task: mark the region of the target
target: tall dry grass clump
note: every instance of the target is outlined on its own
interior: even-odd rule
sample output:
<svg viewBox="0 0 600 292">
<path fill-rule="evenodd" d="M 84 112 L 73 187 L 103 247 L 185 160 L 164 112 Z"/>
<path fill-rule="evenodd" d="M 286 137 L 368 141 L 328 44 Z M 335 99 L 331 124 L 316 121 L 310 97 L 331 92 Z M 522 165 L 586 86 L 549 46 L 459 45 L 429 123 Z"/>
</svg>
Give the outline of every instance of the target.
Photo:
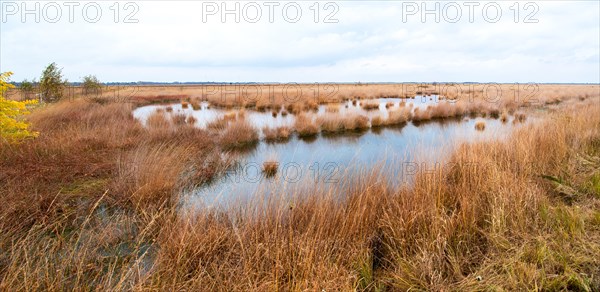
<svg viewBox="0 0 600 292">
<path fill-rule="evenodd" d="M 361 105 L 363 109 L 368 111 L 372 110 L 376 110 L 379 109 L 380 105 L 379 101 L 375 100 L 369 100 L 362 102 L 362 104 Z"/>
<path fill-rule="evenodd" d="M 318 125 L 322 132 L 327 133 L 333 133 L 341 131 L 344 127 L 344 121 L 342 117 L 338 115 L 325 115 L 323 116 L 319 116 L 316 120 L 316 124 Z"/>
<path fill-rule="evenodd" d="M 477 121 L 475 124 L 475 129 L 479 131 L 484 131 L 486 127 L 486 125 L 485 121 Z"/>
<path fill-rule="evenodd" d="M 407 122 L 411 119 L 412 115 L 411 112 L 411 108 L 405 107 L 402 107 L 388 111 L 388 115 L 387 119 L 383 121 L 383 125 L 389 126 L 392 125 L 398 125 L 403 124 Z"/>
<path fill-rule="evenodd" d="M 334 133 L 346 131 L 351 131 L 362 130 L 366 129 L 370 127 L 369 122 L 369 118 L 366 116 L 357 114 L 353 114 L 342 116 L 338 114 L 334 115 L 329 114 L 324 116 L 319 116 L 316 121 L 317 125 L 318 125 L 323 133 Z"/>
<path fill-rule="evenodd" d="M 385 121 L 383 117 L 380 115 L 376 115 L 378 116 L 374 116 L 371 120 L 371 126 L 374 127 L 379 127 L 383 126 Z"/>
<path fill-rule="evenodd" d="M 430 108 L 430 113 L 431 119 L 440 119 L 458 117 L 462 117 L 465 113 L 465 105 L 460 102 L 453 103 L 449 102 L 441 102 Z"/>
<path fill-rule="evenodd" d="M 527 118 L 526 114 L 522 113 L 516 113 L 514 116 L 513 123 L 523 123 L 526 119 Z"/>
<path fill-rule="evenodd" d="M 336 104 L 338 103 L 334 104 L 328 104 L 326 107 L 326 112 L 331 113 L 335 113 L 339 112 L 340 108 L 340 104 Z"/>
<path fill-rule="evenodd" d="M 275 161 L 273 160 L 269 160 L 264 162 L 263 161 L 262 169 L 262 173 L 267 177 L 272 177 L 276 175 L 277 173 L 279 164 Z"/>
<path fill-rule="evenodd" d="M 249 146 L 254 144 L 258 142 L 259 137 L 256 128 L 249 123 L 246 119 L 241 119 L 230 122 L 221 136 L 218 142 L 223 146 L 227 148 L 239 148 Z"/>
<path fill-rule="evenodd" d="M 415 122 L 423 122 L 428 121 L 432 119 L 432 108 L 433 107 L 429 106 L 425 109 L 421 108 L 415 108 L 412 116 L 412 120 Z"/>
<path fill-rule="evenodd" d="M 301 114 L 296 117 L 294 127 L 299 137 L 309 137 L 318 134 L 319 130 L 319 128 L 312 119 L 311 117 Z"/>
<path fill-rule="evenodd" d="M 172 114 L 171 117 L 171 119 L 174 125 L 177 126 L 185 125 L 187 120 L 187 116 L 184 114 Z"/>
<path fill-rule="evenodd" d="M 344 130 L 349 131 L 363 130 L 369 128 L 369 119 L 367 116 L 355 114 L 356 115 L 351 115 L 347 116 L 344 120 L 343 125 Z"/>
<path fill-rule="evenodd" d="M 286 106 L 287 111 L 295 115 L 299 115 L 300 114 L 304 111 L 305 107 L 304 104 L 297 102 L 295 103 L 291 103 Z"/>
<path fill-rule="evenodd" d="M 319 103 L 318 105 L 317 101 L 310 99 L 305 102 L 305 108 L 308 110 L 317 111 L 319 108 Z"/>
<path fill-rule="evenodd" d="M 167 128 L 170 126 L 170 122 L 167 118 L 163 112 L 156 111 L 148 117 L 146 121 L 146 125 L 149 127 L 156 128 Z"/>
<path fill-rule="evenodd" d="M 503 123 L 509 122 L 508 121 L 508 113 L 505 111 L 504 113 L 503 111 L 500 117 L 500 121 Z"/>
<path fill-rule="evenodd" d="M 263 128 L 263 134 L 267 142 L 281 142 L 286 141 L 290 138 L 291 132 L 290 128 L 286 126 L 279 126 L 281 127 L 271 128 L 267 127 Z"/>
<path fill-rule="evenodd" d="M 226 128 L 228 124 L 228 120 L 224 117 L 218 117 L 213 120 L 207 123 L 206 128 L 213 131 L 222 131 Z"/>
<path fill-rule="evenodd" d="M 166 141 L 159 143 L 145 143 L 141 145 L 125 157 L 119 166 L 117 177 L 114 188 L 123 193 L 128 193 L 134 205 L 144 209 L 149 205 L 159 205 L 171 199 L 177 199 L 173 195 L 173 191 L 179 188 L 183 184 L 181 175 L 189 166 L 189 154 L 193 153 L 192 149 L 175 145 L 171 142 Z"/>
</svg>

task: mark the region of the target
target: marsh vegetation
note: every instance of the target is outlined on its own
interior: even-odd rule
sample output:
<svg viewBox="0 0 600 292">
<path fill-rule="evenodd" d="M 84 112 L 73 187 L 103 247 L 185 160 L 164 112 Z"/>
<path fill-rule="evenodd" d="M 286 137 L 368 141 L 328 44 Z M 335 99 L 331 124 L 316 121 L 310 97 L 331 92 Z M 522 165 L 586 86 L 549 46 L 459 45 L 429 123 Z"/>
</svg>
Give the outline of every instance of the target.
<svg viewBox="0 0 600 292">
<path fill-rule="evenodd" d="M 39 136 L 17 144 L 0 142 L 0 248 L 0 288 L 14 290 L 59 290 L 82 289 L 130 290 L 466 290 L 568 290 L 593 291 L 600 289 L 600 104 L 597 86 L 541 86 L 537 103 L 525 103 L 504 97 L 496 103 L 485 103 L 474 88 L 472 101 L 419 86 L 428 103 L 415 103 L 415 96 L 397 92 L 392 85 L 349 86 L 332 97 L 288 102 L 276 96 L 273 102 L 237 103 L 193 95 L 191 88 L 154 90 L 145 89 L 127 103 L 81 97 L 37 106 L 27 118 Z M 258 169 L 272 180 L 283 175 L 283 154 L 272 155 L 272 149 L 295 143 L 315 147 L 322 140 L 337 146 L 330 153 L 358 144 L 361 138 L 403 136 L 408 130 L 437 142 L 439 136 L 423 134 L 436 128 L 445 133 L 450 125 L 459 125 L 471 133 L 441 154 L 445 167 L 413 172 L 410 184 L 395 184 L 389 170 L 398 166 L 394 163 L 354 164 L 355 171 L 341 172 L 337 184 L 303 183 L 301 188 L 275 188 L 223 207 L 187 208 L 185 194 L 201 189 L 237 165 L 249 146 L 266 150 Z M 150 102 L 162 104 L 147 108 L 143 119 L 136 114 Z M 495 129 L 511 129 L 501 138 L 494 138 Z M 206 117 L 190 113 L 206 111 Z M 410 159 L 419 164 L 417 154 Z"/>
</svg>

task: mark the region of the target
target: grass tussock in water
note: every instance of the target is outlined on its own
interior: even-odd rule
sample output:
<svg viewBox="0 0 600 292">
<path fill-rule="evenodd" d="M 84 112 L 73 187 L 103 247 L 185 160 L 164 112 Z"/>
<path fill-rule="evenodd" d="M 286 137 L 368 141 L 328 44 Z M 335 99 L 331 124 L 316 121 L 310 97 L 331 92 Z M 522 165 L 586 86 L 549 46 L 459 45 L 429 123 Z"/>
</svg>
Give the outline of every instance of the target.
<svg viewBox="0 0 600 292">
<path fill-rule="evenodd" d="M 224 131 L 221 135 L 219 143 L 226 148 L 238 148 L 245 147 L 257 143 L 259 139 L 258 132 L 255 127 L 250 124 L 246 119 L 239 119 L 229 123 Z"/>
<path fill-rule="evenodd" d="M 281 126 L 281 127 L 272 128 L 266 127 L 262 129 L 264 137 L 267 142 L 282 142 L 286 141 L 290 138 L 291 132 L 290 128 L 285 126 Z"/>
<path fill-rule="evenodd" d="M 323 133 L 335 133 L 347 131 L 351 131 L 364 130 L 370 128 L 369 119 L 367 116 L 356 114 L 342 115 L 337 114 L 333 115 L 329 115 L 321 116 L 317 117 L 316 123 L 319 127 Z"/>
<path fill-rule="evenodd" d="M 380 127 L 384 125 L 384 118 L 380 115 L 376 115 L 378 116 L 374 116 L 371 120 L 371 127 L 376 128 L 376 127 Z"/>
<path fill-rule="evenodd" d="M 330 189 L 319 183 L 305 182 L 307 188 L 282 190 L 271 196 L 260 196 L 228 210 L 208 209 L 192 212 L 177 208 L 182 188 L 209 176 L 221 166 L 218 148 L 206 131 L 170 123 L 144 127 L 132 118 L 129 104 L 97 104 L 79 100 L 51 105 L 34 111 L 30 120 L 41 136 L 19 145 L 1 145 L 0 150 L 0 248 L 0 289 L 60 290 L 83 289 L 122 290 L 226 290 L 230 291 L 299 290 L 566 290 L 595 291 L 600 289 L 600 184 L 600 105 L 592 99 L 584 107 L 566 108 L 538 122 L 520 126 L 507 140 L 469 143 L 457 147 L 443 168 L 430 166 L 413 176 L 413 187 L 397 188 L 388 183 L 384 165 L 377 170 L 365 170 L 359 175 L 345 175 Z"/>
<path fill-rule="evenodd" d="M 275 161 L 266 161 L 263 163 L 262 170 L 263 174 L 268 177 L 272 177 L 276 175 L 277 173 L 278 167 L 278 163 Z"/>
<path fill-rule="evenodd" d="M 365 101 L 361 103 L 362 108 L 365 110 L 369 111 L 371 110 L 375 110 L 379 109 L 380 105 L 379 101 L 375 100 L 371 101 Z"/>
<path fill-rule="evenodd" d="M 486 125 L 485 121 L 477 121 L 475 124 L 475 129 L 479 131 L 484 131 L 486 127 Z"/>
<path fill-rule="evenodd" d="M 407 107 L 402 107 L 388 111 L 388 118 L 381 123 L 386 126 L 403 124 L 407 122 L 412 118 L 412 109 Z"/>
<path fill-rule="evenodd" d="M 326 112 L 331 113 L 335 113 L 339 112 L 340 108 L 340 104 L 328 104 L 326 107 Z"/>
<path fill-rule="evenodd" d="M 308 137 L 316 135 L 319 131 L 319 128 L 316 123 L 312 120 L 312 117 L 307 116 L 303 114 L 301 114 L 296 117 L 296 121 L 295 122 L 294 127 L 299 137 Z"/>
</svg>

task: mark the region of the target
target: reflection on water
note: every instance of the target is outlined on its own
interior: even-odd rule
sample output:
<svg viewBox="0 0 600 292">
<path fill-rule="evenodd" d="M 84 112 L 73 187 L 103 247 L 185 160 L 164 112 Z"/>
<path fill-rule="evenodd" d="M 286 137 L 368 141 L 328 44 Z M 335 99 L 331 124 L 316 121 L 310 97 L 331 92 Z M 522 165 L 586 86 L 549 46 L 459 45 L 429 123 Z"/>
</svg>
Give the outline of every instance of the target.
<svg viewBox="0 0 600 292">
<path fill-rule="evenodd" d="M 269 143 L 262 141 L 253 147 L 238 152 L 238 165 L 210 183 L 189 191 L 186 203 L 196 207 L 217 206 L 225 206 L 232 202 L 237 202 L 252 199 L 258 195 L 263 197 L 276 196 L 282 197 L 292 193 L 305 193 L 316 186 L 338 192 L 347 182 L 342 178 L 350 176 L 363 175 L 373 170 L 383 171 L 390 184 L 397 186 L 409 184 L 417 172 L 431 172 L 443 166 L 447 161 L 448 153 L 459 143 L 493 139 L 503 139 L 515 127 L 510 123 L 503 124 L 499 119 L 469 118 L 458 118 L 414 123 L 373 129 L 357 132 L 346 132 L 339 134 L 321 134 L 317 136 L 301 139 L 294 135 L 285 143 Z M 367 111 L 362 108 L 361 103 L 353 104 L 350 100 L 336 109 L 340 114 L 357 113 L 369 116 L 387 114 L 386 104 L 391 102 L 390 109 L 402 106 L 425 107 L 438 101 L 436 96 L 411 99 L 388 98 L 380 99 L 379 109 Z M 259 112 L 247 110 L 245 117 L 258 128 L 286 125 L 291 126 L 294 121 L 294 114 L 284 116 L 280 113 L 274 118 L 271 112 Z M 229 111 L 210 108 L 205 102 L 200 110 L 184 109 L 179 105 L 170 105 L 175 113 L 182 113 L 194 116 L 197 120 L 197 126 L 201 127 Z M 137 109 L 133 115 L 143 121 L 158 109 L 168 107 L 153 105 Z M 268 177 L 262 173 L 263 162 L 274 161 L 278 163 L 277 174 L 273 177 Z M 479 121 L 486 121 L 485 131 L 477 131 L 474 124 Z M 326 106 L 320 106 L 316 115 L 328 115 Z"/>
<path fill-rule="evenodd" d="M 356 102 L 348 101 L 340 105 L 336 110 L 340 115 L 355 114 L 359 114 L 367 116 L 370 118 L 376 115 L 381 115 L 382 118 L 387 118 L 388 111 L 404 106 L 415 108 L 425 108 L 429 105 L 432 105 L 441 102 L 436 94 L 431 96 L 419 96 L 410 99 L 394 98 L 383 98 L 371 100 L 361 100 Z M 166 108 L 171 108 L 173 114 L 182 114 L 188 116 L 193 116 L 196 120 L 196 126 L 203 128 L 209 123 L 226 114 L 233 111 L 238 111 L 211 107 L 207 102 L 202 102 L 199 109 L 195 110 L 190 106 L 185 108 L 180 104 L 156 105 L 151 105 L 138 108 L 133 112 L 134 117 L 145 123 L 148 117 L 161 109 L 166 112 Z M 246 110 L 246 119 L 259 129 L 266 127 L 293 126 L 295 120 L 295 116 L 287 113 L 286 109 L 279 109 L 274 117 L 272 111 L 260 112 L 252 110 Z M 380 107 L 376 110 L 366 110 L 362 107 L 365 102 L 378 101 Z M 319 116 L 330 114 L 327 110 L 328 105 L 320 105 L 315 114 Z M 385 107 L 389 102 L 391 106 Z"/>
<path fill-rule="evenodd" d="M 274 144 L 261 142 L 250 152 L 246 153 L 241 157 L 239 165 L 207 186 L 200 187 L 192 191 L 192 204 L 199 206 L 222 206 L 233 201 L 237 202 L 250 199 L 256 195 L 267 196 L 271 195 L 284 196 L 291 193 L 304 192 L 317 185 L 321 188 L 339 190 L 345 184 L 344 177 L 360 175 L 371 170 L 381 170 L 387 173 L 388 183 L 398 186 L 410 183 L 416 172 L 431 171 L 443 167 L 449 152 L 457 143 L 487 139 L 501 139 L 509 133 L 513 126 L 493 119 L 470 119 L 465 121 L 455 120 L 443 123 L 429 123 L 416 126 L 410 123 L 403 126 L 380 128 L 375 131 L 355 132 L 336 135 L 320 135 L 309 142 L 294 137 L 287 142 Z M 262 164 L 267 161 L 276 161 L 279 165 L 278 174 L 272 178 L 268 178 L 261 173 Z M 474 125 L 478 120 L 486 120 L 486 131 L 476 131 Z"/>
</svg>

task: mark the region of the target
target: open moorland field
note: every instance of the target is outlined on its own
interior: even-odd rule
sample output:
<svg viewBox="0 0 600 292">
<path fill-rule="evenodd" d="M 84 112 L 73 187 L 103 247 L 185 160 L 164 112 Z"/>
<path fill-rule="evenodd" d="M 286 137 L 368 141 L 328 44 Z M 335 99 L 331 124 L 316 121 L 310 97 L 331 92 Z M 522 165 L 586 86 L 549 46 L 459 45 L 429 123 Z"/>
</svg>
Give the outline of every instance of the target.
<svg viewBox="0 0 600 292">
<path fill-rule="evenodd" d="M 345 83 L 316 83 L 312 84 L 282 83 L 274 84 L 261 83 L 257 84 L 222 84 L 200 85 L 135 85 L 109 86 L 97 91 L 92 95 L 132 101 L 139 104 L 186 100 L 191 102 L 198 101 L 208 101 L 215 106 L 225 108 L 243 107 L 261 110 L 267 110 L 283 106 L 293 108 L 299 111 L 314 108 L 316 104 L 332 103 L 353 100 L 381 98 L 396 98 L 437 95 L 445 99 L 471 103 L 479 101 L 511 108 L 525 104 L 540 103 L 556 103 L 568 98 L 579 97 L 584 98 L 598 94 L 598 85 L 564 84 L 500 84 L 492 83 L 488 84 L 476 83 L 399 83 L 395 84 Z M 74 89 L 70 93 L 76 96 L 80 90 Z"/>
<path fill-rule="evenodd" d="M 0 287 L 4 290 L 209 290 L 229 291 L 302 290 L 492 290 L 600 290 L 600 87 L 596 85 L 374 84 L 262 85 L 104 87 L 98 94 L 74 95 L 56 102 L 33 105 L 27 119 L 38 136 L 16 143 L 0 141 Z M 465 126 L 474 138 L 506 129 L 507 134 L 451 143 L 441 160 L 447 167 L 414 172 L 410 184 L 396 184 L 393 170 L 399 166 L 388 161 L 351 165 L 356 171 L 342 172 L 337 182 L 328 184 L 301 181 L 302 188 L 255 189 L 245 201 L 232 199 L 229 205 L 192 207 L 185 203 L 194 190 L 202 190 L 251 155 L 277 145 L 318 145 L 341 136 L 339 148 L 355 140 L 407 135 L 411 131 Z M 261 163 L 264 180 L 274 180 L 283 174 L 274 156 Z M 221 192 L 223 196 L 235 198 L 236 192 Z M 368 148 L 387 157 L 382 148 Z M 306 165 L 312 161 L 294 161 Z"/>
</svg>

